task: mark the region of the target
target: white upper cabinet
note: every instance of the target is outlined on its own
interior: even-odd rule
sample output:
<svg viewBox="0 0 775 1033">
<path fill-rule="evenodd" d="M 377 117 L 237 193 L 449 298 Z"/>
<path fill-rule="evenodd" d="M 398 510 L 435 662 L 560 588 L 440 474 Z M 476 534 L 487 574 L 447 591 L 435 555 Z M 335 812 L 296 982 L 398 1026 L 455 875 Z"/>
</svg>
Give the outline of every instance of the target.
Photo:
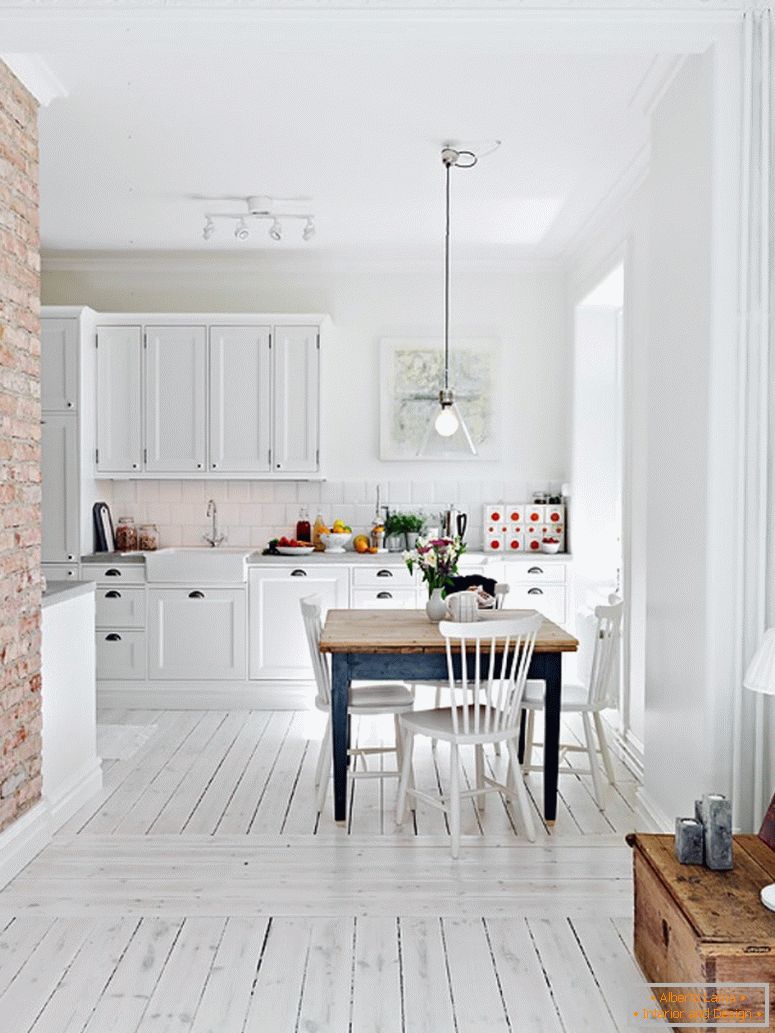
<svg viewBox="0 0 775 1033">
<path fill-rule="evenodd" d="M 79 478 L 77 420 L 75 414 L 45 413 L 42 420 L 41 453 L 41 485 L 42 561 L 48 563 L 76 563 L 80 555 L 79 542 L 78 506 Z"/>
<path fill-rule="evenodd" d="M 206 470 L 206 423 L 207 343 L 205 326 L 169 326 L 147 326 L 146 331 L 146 471 L 153 472 L 189 473 Z"/>
<path fill-rule="evenodd" d="M 54 412 L 76 411 L 78 396 L 78 361 L 79 329 L 77 320 L 68 318 L 49 318 L 41 320 L 41 406 L 43 411 Z"/>
<path fill-rule="evenodd" d="M 268 472 L 270 468 L 271 426 L 271 371 L 270 354 L 271 328 L 256 326 L 212 326 L 210 330 L 209 350 L 210 400 L 209 427 L 209 469 L 216 472 Z"/>
<path fill-rule="evenodd" d="M 276 326 L 273 348 L 273 384 L 274 404 L 272 469 L 276 474 L 318 471 L 319 460 L 319 332 L 316 326 Z"/>
<path fill-rule="evenodd" d="M 97 328 L 97 370 L 96 463 L 97 471 L 103 473 L 124 473 L 142 470 L 143 459 L 142 436 L 142 328 L 138 326 L 103 326 Z"/>
</svg>

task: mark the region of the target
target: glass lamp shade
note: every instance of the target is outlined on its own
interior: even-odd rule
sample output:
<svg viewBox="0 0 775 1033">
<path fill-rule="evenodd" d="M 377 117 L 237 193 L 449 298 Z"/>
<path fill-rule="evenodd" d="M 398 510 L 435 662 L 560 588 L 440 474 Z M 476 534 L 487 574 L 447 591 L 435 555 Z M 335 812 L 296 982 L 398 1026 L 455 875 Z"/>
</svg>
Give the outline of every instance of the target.
<svg viewBox="0 0 775 1033">
<path fill-rule="evenodd" d="M 422 457 L 433 458 L 464 458 L 477 455 L 477 450 L 462 414 L 455 401 L 453 392 L 449 389 L 443 389 L 439 395 L 439 408 L 433 411 L 425 436 L 417 454 Z"/>
<path fill-rule="evenodd" d="M 451 437 L 459 427 L 459 422 L 453 406 L 446 406 L 441 408 L 440 412 L 436 415 L 434 423 L 435 430 L 443 437 Z"/>
<path fill-rule="evenodd" d="M 746 671 L 743 682 L 744 687 L 759 694 L 775 695 L 775 628 L 770 628 L 765 633 L 759 646 Z"/>
</svg>

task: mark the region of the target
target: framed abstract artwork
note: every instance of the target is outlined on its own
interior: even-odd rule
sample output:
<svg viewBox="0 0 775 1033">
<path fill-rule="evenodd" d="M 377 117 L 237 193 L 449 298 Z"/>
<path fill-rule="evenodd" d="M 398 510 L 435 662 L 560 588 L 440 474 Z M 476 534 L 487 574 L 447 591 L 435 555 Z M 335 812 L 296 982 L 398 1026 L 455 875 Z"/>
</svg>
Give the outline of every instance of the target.
<svg viewBox="0 0 775 1033">
<path fill-rule="evenodd" d="M 438 409 L 438 394 L 443 381 L 443 341 L 439 338 L 383 338 L 380 342 L 380 459 L 385 460 L 494 460 L 498 458 L 498 389 L 497 366 L 500 345 L 492 338 L 473 338 L 455 339 L 451 348 L 449 382 L 478 454 L 472 457 L 460 430 L 448 439 L 432 433 L 423 452 L 419 455 L 430 423 Z"/>
</svg>

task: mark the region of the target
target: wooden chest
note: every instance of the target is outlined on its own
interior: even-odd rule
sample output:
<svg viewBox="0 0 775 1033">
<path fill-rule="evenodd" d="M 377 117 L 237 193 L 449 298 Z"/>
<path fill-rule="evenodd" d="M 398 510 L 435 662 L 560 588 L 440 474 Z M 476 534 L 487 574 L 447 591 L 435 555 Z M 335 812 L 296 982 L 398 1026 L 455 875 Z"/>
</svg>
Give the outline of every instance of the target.
<svg viewBox="0 0 775 1033">
<path fill-rule="evenodd" d="M 775 853 L 756 836 L 737 836 L 734 840 L 734 869 L 717 873 L 702 866 L 680 865 L 675 857 L 673 836 L 636 834 L 626 838 L 634 850 L 634 883 L 635 901 L 634 934 L 636 957 L 649 983 L 770 983 L 770 1025 L 765 1028 L 775 1027 L 775 913 L 768 911 L 758 898 L 762 886 L 775 881 Z M 739 1031 L 741 1024 L 709 1028 Z"/>
</svg>

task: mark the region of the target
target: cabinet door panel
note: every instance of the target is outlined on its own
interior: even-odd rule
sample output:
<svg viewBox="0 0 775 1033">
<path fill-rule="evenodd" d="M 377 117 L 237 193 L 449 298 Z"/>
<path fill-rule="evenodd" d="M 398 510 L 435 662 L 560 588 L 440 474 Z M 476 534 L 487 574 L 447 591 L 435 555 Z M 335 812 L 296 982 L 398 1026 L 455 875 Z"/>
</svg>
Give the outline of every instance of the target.
<svg viewBox="0 0 775 1033">
<path fill-rule="evenodd" d="M 41 406 L 44 411 L 75 411 L 77 407 L 78 361 L 78 323 L 76 319 L 42 318 L 41 323 Z"/>
<path fill-rule="evenodd" d="M 141 680 L 145 678 L 146 664 L 146 637 L 144 631 L 121 630 L 117 631 L 104 630 L 96 632 L 96 678 L 107 680 Z"/>
<path fill-rule="evenodd" d="M 47 414 L 43 417 L 41 451 L 42 561 L 48 563 L 71 563 L 77 560 L 79 553 L 78 502 L 78 462 L 77 419 L 74 414 Z"/>
<path fill-rule="evenodd" d="M 273 423 L 273 467 L 276 472 L 309 472 L 318 470 L 319 424 L 319 369 L 318 332 L 316 327 L 289 326 L 275 328 L 273 351 L 274 416 Z"/>
<path fill-rule="evenodd" d="M 104 326 L 97 329 L 97 409 L 96 424 L 97 446 L 97 471 L 102 472 L 128 472 L 142 470 L 142 331 L 140 326 Z"/>
<path fill-rule="evenodd" d="M 253 568 L 249 573 L 250 679 L 309 679 L 313 676 L 301 613 L 300 600 L 309 595 L 320 595 L 324 613 L 331 608 L 347 608 L 349 604 L 349 573 L 347 568 L 328 567 L 324 570 L 312 566 L 306 568 L 300 567 L 271 569 Z"/>
<path fill-rule="evenodd" d="M 197 588 L 183 589 L 151 589 L 148 594 L 149 616 L 149 679 L 223 680 L 244 678 L 246 662 L 245 617 L 245 590 Z"/>
<path fill-rule="evenodd" d="M 152 472 L 192 472 L 205 470 L 206 392 L 206 329 L 202 326 L 146 327 L 147 342 L 146 355 L 146 439 L 147 453 L 146 470 Z"/>
<path fill-rule="evenodd" d="M 270 469 L 269 457 L 270 441 L 270 327 L 210 327 L 209 360 L 210 383 L 209 458 L 210 469 L 219 471 L 266 472 Z"/>
</svg>

